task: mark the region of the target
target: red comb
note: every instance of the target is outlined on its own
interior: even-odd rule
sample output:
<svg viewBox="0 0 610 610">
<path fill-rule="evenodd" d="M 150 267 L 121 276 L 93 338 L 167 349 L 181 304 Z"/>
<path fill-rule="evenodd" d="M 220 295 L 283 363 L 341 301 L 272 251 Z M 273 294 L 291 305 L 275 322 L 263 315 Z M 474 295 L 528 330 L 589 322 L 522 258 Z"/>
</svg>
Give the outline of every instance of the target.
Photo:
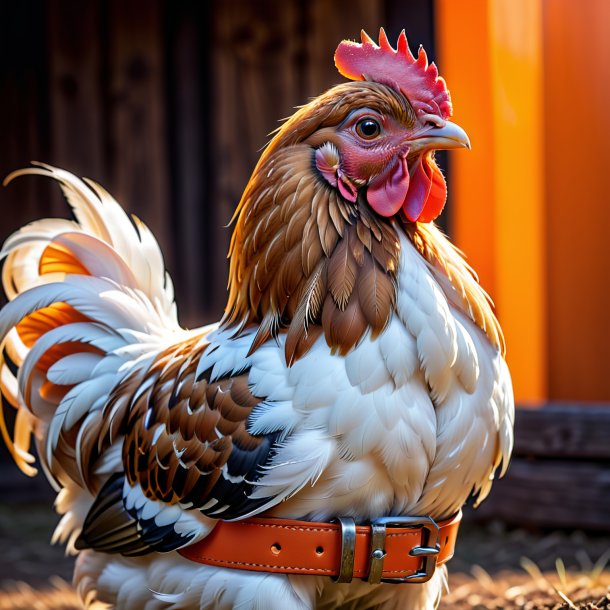
<svg viewBox="0 0 610 610">
<path fill-rule="evenodd" d="M 398 39 L 397 50 L 392 47 L 383 28 L 381 28 L 377 45 L 363 30 L 361 34 L 361 43 L 350 41 L 342 41 L 337 48 L 335 54 L 335 65 L 342 75 L 352 80 L 367 80 L 387 84 L 399 90 L 407 97 L 418 114 L 434 114 L 448 120 L 452 113 L 452 103 L 444 79 L 438 75 L 438 71 L 434 63 L 429 64 L 425 50 L 420 46 L 417 59 L 411 54 L 404 29 Z"/>
</svg>

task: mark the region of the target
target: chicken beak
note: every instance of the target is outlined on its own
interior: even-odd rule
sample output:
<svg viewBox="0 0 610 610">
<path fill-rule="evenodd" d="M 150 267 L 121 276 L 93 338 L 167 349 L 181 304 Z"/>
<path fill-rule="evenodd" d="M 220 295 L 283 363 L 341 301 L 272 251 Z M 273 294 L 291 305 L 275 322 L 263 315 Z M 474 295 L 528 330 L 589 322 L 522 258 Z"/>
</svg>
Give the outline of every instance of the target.
<svg viewBox="0 0 610 610">
<path fill-rule="evenodd" d="M 469 138 L 465 131 L 458 125 L 449 121 L 445 121 L 443 126 L 439 127 L 432 127 L 411 140 L 411 153 L 425 150 L 434 150 L 464 148 L 470 149 L 471 147 Z"/>
</svg>

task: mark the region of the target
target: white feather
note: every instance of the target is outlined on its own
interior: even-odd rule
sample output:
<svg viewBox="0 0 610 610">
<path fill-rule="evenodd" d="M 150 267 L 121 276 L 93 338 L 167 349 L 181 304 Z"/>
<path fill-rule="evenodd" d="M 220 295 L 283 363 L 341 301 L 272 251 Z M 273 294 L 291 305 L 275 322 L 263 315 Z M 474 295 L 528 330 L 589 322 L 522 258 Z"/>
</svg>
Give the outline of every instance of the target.
<svg viewBox="0 0 610 610">
<path fill-rule="evenodd" d="M 79 383 L 90 377 L 96 365 L 101 362 L 102 356 L 97 354 L 84 352 L 69 355 L 58 361 L 47 370 L 47 379 L 55 384 L 68 385 Z"/>
</svg>

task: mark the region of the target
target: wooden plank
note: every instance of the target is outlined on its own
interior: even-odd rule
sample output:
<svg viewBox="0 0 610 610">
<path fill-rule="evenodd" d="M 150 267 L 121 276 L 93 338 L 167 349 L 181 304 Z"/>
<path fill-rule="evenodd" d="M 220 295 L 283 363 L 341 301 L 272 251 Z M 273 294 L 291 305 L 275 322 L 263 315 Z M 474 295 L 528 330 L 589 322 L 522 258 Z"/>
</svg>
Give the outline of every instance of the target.
<svg viewBox="0 0 610 610">
<path fill-rule="evenodd" d="M 150 227 L 160 244 L 169 270 L 173 264 L 173 250 L 170 235 L 171 223 L 166 135 L 165 106 L 163 4 L 159 1 L 134 0 L 129 2 L 114 0 L 107 3 L 108 10 L 109 128 L 109 190 L 127 210 L 134 212 Z"/>
<path fill-rule="evenodd" d="M 211 127 L 209 100 L 206 93 L 209 88 L 209 55 L 212 51 L 209 44 L 209 32 L 211 17 L 208 3 L 180 3 L 166 7 L 169 12 L 166 16 L 168 71 L 168 129 L 170 136 L 170 157 L 174 250 L 176 263 L 172 272 L 181 324 L 190 327 L 217 320 L 220 316 L 225 300 L 224 284 L 214 291 L 210 290 L 207 280 L 211 270 L 226 270 L 226 251 L 216 251 L 212 246 L 214 239 L 211 223 L 207 222 L 208 211 L 214 208 L 208 186 L 210 179 L 210 158 L 213 153 L 213 146 L 208 137 Z"/>
<path fill-rule="evenodd" d="M 592 405 L 561 403 L 553 403 L 537 409 L 517 409 L 515 421 L 515 445 L 514 454 L 505 478 L 495 482 L 490 496 L 473 515 L 474 519 L 499 519 L 511 525 L 550 528 L 556 527 L 610 530 L 607 518 L 610 505 L 610 407 L 606 405 Z"/>
<path fill-rule="evenodd" d="M 434 16 L 434 0 L 390 0 L 385 3 L 385 28 L 391 41 L 396 41 L 401 30 L 405 29 L 413 53 L 421 45 L 425 48 L 431 61 L 436 61 L 435 49 L 436 45 L 436 39 Z"/>
<path fill-rule="evenodd" d="M 205 219 L 210 229 L 211 246 L 216 253 L 227 254 L 230 232 L 226 229 L 247 182 L 271 131 L 277 127 L 280 119 L 293 113 L 294 106 L 303 101 L 299 96 L 299 75 L 295 68 L 299 46 L 299 14 L 296 3 L 268 2 L 254 3 L 244 0 L 227 3 L 219 3 L 215 5 L 213 35 L 212 79 L 209 86 L 212 121 L 211 137 L 213 142 L 210 165 L 213 169 L 212 186 Z M 226 301 L 227 264 L 212 269 L 212 274 L 205 274 L 206 285 L 213 295 L 223 294 L 222 307 Z"/>
<path fill-rule="evenodd" d="M 51 156 L 49 162 L 81 176 L 87 176 L 104 185 L 108 179 L 105 164 L 103 107 L 104 95 L 102 88 L 102 61 L 100 48 L 102 13 L 99 1 L 83 2 L 51 0 L 48 4 L 48 42 L 51 49 L 49 56 L 49 77 L 51 116 Z M 65 216 L 67 206 L 57 211 Z"/>
<path fill-rule="evenodd" d="M 4 58 L 0 63 L 0 101 L 2 105 L 0 116 L 0 131 L 2 142 L 0 149 L 0 182 L 10 171 L 27 166 L 31 160 L 49 160 L 49 113 L 45 56 L 49 53 L 45 43 L 45 4 L 39 0 L 26 3 L 13 3 L 3 6 L 3 14 L 0 23 L 0 56 Z M 10 234 L 28 222 L 51 213 L 51 202 L 58 188 L 49 181 L 39 178 L 21 178 L 0 190 L 0 243 Z M 31 480 L 19 472 L 3 442 L 0 438 L 0 499 L 4 504 L 21 498 L 35 499 L 49 487 L 43 479 L 34 485 L 34 491 L 30 491 Z M 7 405 L 4 413 L 10 429 L 14 421 L 14 409 Z M 0 297 L 0 304 L 6 303 L 3 293 Z"/>
<path fill-rule="evenodd" d="M 306 89 L 304 94 L 307 98 L 319 95 L 331 86 L 345 80 L 336 70 L 333 59 L 336 46 L 344 39 L 353 39 L 360 40 L 360 30 L 364 29 L 375 39 L 380 27 L 384 25 L 384 6 L 380 0 L 362 1 L 341 0 L 334 2 L 323 0 L 312 0 L 306 3 L 305 19 L 307 24 L 306 43 L 307 68 L 305 76 Z"/>
<path fill-rule="evenodd" d="M 525 458 L 514 458 L 504 479 L 495 482 L 489 497 L 475 513 L 475 518 L 501 520 L 509 524 L 524 527 L 594 529 L 608 531 L 610 527 L 608 516 L 610 512 L 610 470 L 607 463 L 583 462 L 560 460 L 529 460 Z"/>
<path fill-rule="evenodd" d="M 215 13 L 213 72 L 214 80 L 212 84 L 216 150 L 214 155 L 217 169 L 217 193 L 221 200 L 215 199 L 214 205 L 225 207 L 222 220 L 225 225 L 238 201 L 269 134 L 283 117 L 289 116 L 297 102 L 297 75 L 293 69 L 293 62 L 296 45 L 297 11 L 290 3 L 264 2 L 259 5 L 242 0 L 237 2 L 219 4 Z"/>
<path fill-rule="evenodd" d="M 610 459 L 610 405 L 563 404 L 549 404 L 542 408 L 532 409 L 517 409 L 515 421 L 515 455 L 543 458 Z"/>
<path fill-rule="evenodd" d="M 38 0 L 28 3 L 13 3 L 5 5 L 0 23 L 0 53 L 4 60 L 0 62 L 0 98 L 2 105 L 0 116 L 0 131 L 2 138 L 0 149 L 0 179 L 4 178 L 10 171 L 27 166 L 31 160 L 48 160 L 48 94 L 46 88 L 45 56 L 48 51 L 45 46 L 45 4 Z M 49 181 L 32 179 L 20 179 L 0 191 L 0 197 L 2 213 L 0 217 L 0 237 L 2 241 L 13 231 L 23 224 L 49 213 L 49 201 L 53 190 Z"/>
</svg>

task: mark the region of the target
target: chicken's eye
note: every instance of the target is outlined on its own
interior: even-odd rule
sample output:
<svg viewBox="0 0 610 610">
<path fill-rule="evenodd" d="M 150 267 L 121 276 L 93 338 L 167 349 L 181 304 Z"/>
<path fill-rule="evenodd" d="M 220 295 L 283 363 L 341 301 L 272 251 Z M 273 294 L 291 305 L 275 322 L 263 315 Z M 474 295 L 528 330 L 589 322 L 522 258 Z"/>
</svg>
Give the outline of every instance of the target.
<svg viewBox="0 0 610 610">
<path fill-rule="evenodd" d="M 379 136 L 381 132 L 381 127 L 378 121 L 369 117 L 368 118 L 364 118 L 357 122 L 355 128 L 357 135 L 366 140 L 371 140 Z"/>
</svg>

